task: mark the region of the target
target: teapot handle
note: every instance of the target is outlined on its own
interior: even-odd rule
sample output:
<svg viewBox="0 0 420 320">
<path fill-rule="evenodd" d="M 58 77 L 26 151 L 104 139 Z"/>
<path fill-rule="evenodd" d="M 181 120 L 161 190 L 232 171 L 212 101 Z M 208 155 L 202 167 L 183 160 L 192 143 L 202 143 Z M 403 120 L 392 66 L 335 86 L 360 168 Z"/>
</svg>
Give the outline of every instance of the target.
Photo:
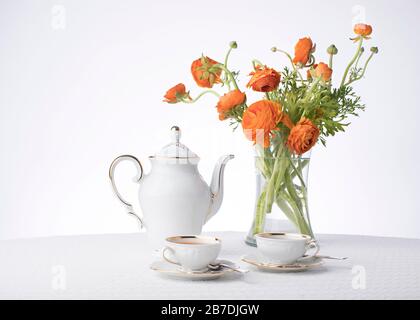
<svg viewBox="0 0 420 320">
<path fill-rule="evenodd" d="M 110 166 L 109 171 L 109 177 L 114 192 L 117 197 L 122 203 L 126 209 L 128 214 L 135 216 L 138 220 L 140 225 L 141 230 L 145 225 L 143 221 L 134 211 L 133 206 L 122 197 L 117 188 L 115 183 L 114 176 L 114 172 L 117 165 L 124 160 L 128 160 L 132 162 L 136 165 L 138 173 L 134 178 L 134 182 L 139 182 L 143 175 L 143 168 L 140 162 L 136 157 L 129 155 L 121 155 L 113 160 Z"/>
</svg>

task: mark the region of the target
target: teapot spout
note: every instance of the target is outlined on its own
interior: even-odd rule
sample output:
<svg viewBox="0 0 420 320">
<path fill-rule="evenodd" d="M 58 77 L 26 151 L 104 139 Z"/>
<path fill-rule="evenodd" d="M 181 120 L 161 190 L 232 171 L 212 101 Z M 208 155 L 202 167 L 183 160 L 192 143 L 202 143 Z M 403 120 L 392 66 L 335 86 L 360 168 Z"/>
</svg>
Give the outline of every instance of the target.
<svg viewBox="0 0 420 320">
<path fill-rule="evenodd" d="M 224 182 L 224 170 L 226 165 L 228 161 L 234 158 L 234 155 L 225 155 L 220 157 L 214 169 L 210 186 L 210 189 L 212 200 L 209 212 L 207 217 L 206 222 L 217 213 L 221 206 L 223 200 Z"/>
</svg>

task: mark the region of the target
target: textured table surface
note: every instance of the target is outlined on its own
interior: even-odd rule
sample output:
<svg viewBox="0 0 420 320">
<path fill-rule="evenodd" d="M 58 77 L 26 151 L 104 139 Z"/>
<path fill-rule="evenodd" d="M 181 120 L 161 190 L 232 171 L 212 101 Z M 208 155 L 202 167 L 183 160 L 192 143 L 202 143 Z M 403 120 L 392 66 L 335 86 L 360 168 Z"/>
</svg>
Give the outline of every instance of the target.
<svg viewBox="0 0 420 320">
<path fill-rule="evenodd" d="M 156 259 L 146 245 L 145 234 L 126 234 L 58 237 L 4 241 L 0 242 L 0 298 L 18 298 L 33 299 L 40 298 L 63 299 L 395 299 L 420 299 L 420 240 L 339 235 L 320 235 L 321 254 L 351 257 L 345 261 L 336 261 L 326 260 L 324 266 L 319 269 L 298 273 L 271 273 L 257 271 L 250 266 L 251 272 L 242 277 L 233 274 L 213 281 L 190 281 L 170 279 L 159 276 L 149 269 L 149 265 Z M 243 254 L 253 252 L 254 248 L 246 246 L 243 241 L 245 234 L 234 232 L 213 232 L 223 240 L 222 257 L 238 262 Z"/>
</svg>

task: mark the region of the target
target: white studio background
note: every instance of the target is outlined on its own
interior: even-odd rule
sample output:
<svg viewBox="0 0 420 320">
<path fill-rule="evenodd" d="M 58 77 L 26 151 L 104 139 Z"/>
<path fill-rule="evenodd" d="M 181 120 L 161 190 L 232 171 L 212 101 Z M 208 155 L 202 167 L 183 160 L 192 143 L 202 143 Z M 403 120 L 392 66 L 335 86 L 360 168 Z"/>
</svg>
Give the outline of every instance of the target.
<svg viewBox="0 0 420 320">
<path fill-rule="evenodd" d="M 337 80 L 354 51 L 351 41 L 353 21 L 364 20 L 374 26 L 373 39 L 369 44 L 379 46 L 379 54 L 374 57 L 365 79 L 355 86 L 367 106 L 367 111 L 354 121 L 346 133 L 329 139 L 327 148 L 318 145 L 313 151 L 310 172 L 310 203 L 313 228 L 317 233 L 342 233 L 410 237 L 420 237 L 418 125 L 420 108 L 417 102 L 420 79 L 416 70 L 420 49 L 418 40 L 420 5 L 418 0 L 386 1 L 355 1 L 351 0 L 289 1 L 270 0 L 254 1 L 161 1 L 0 0 L 0 239 L 70 234 L 136 232 L 137 226 L 112 194 L 107 175 L 108 166 L 116 155 L 129 153 L 139 157 L 148 169 L 147 157 L 169 142 L 169 128 L 175 124 L 183 129 L 183 142 L 202 158 L 199 168 L 206 180 L 210 179 L 213 166 L 220 154 L 235 153 L 237 158 L 227 165 L 225 199 L 221 210 L 206 226 L 207 230 L 248 230 L 251 222 L 255 193 L 252 147 L 239 130 L 233 134 L 228 124 L 219 122 L 214 108 L 216 101 L 210 96 L 193 105 L 167 105 L 162 102 L 163 93 L 177 82 L 184 82 L 193 94 L 198 92 L 189 72 L 191 61 L 204 53 L 217 60 L 223 59 L 229 42 L 236 39 L 240 47 L 231 54 L 230 66 L 241 70 L 241 85 L 245 87 L 251 59 L 257 58 L 280 70 L 288 61 L 269 50 L 274 45 L 292 52 L 298 38 L 309 35 L 317 44 L 317 59 L 326 59 L 325 49 L 333 42 L 339 49 L 334 68 Z M 136 200 L 136 185 L 130 181 L 135 169 L 128 164 L 117 171 L 119 183 L 130 199 Z M 250 100 L 258 97 L 248 91 Z"/>
</svg>

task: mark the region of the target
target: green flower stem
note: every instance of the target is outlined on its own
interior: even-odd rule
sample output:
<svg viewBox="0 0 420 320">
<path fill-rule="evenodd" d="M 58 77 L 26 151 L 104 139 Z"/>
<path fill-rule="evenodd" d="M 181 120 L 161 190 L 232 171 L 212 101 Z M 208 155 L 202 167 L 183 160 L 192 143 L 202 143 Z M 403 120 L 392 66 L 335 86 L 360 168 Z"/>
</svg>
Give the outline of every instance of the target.
<svg viewBox="0 0 420 320">
<path fill-rule="evenodd" d="M 371 53 L 367 60 L 366 61 L 362 72 L 360 76 L 352 80 L 347 82 L 345 85 L 346 86 L 350 85 L 352 83 L 361 79 L 364 75 L 366 71 L 368 65 L 374 54 L 375 53 Z"/>
<path fill-rule="evenodd" d="M 264 150 L 258 150 L 260 157 L 257 158 L 257 167 L 266 180 L 266 184 L 257 201 L 253 232 L 256 233 L 262 232 L 264 228 L 266 214 L 270 212 L 274 201 L 289 220 L 295 225 L 301 233 L 313 236 L 308 214 L 307 197 L 307 189 L 303 177 L 303 170 L 309 162 L 309 160 L 295 159 L 283 148 L 271 151 L 268 148 Z M 299 180 L 300 185 L 296 185 L 293 181 L 296 176 Z M 297 165 L 293 162 L 297 160 Z"/>
<path fill-rule="evenodd" d="M 312 230 L 310 218 L 309 213 L 308 203 L 307 198 L 307 191 L 305 188 L 305 194 L 303 202 L 305 207 L 305 211 L 306 213 L 304 221 L 305 221 L 308 231 L 308 233 L 307 234 L 314 238 L 314 235 Z"/>
<path fill-rule="evenodd" d="M 279 148 L 279 150 L 277 151 L 271 176 L 267 184 L 266 199 L 266 213 L 270 213 L 272 209 L 272 205 L 274 201 L 275 195 L 276 187 L 278 187 L 277 183 L 281 181 L 287 168 L 287 158 L 284 151 L 283 153 L 283 148 Z"/>
<path fill-rule="evenodd" d="M 269 199 L 268 197 L 269 203 L 268 202 L 269 207 L 271 213 L 273 203 L 275 198 L 275 195 L 278 191 L 280 187 L 281 183 L 284 178 L 285 175 L 288 170 L 288 164 L 287 157 L 283 156 L 279 159 L 279 163 L 278 170 L 275 171 L 274 177 L 272 186 L 273 187 L 271 191 L 272 193 L 269 194 Z"/>
<path fill-rule="evenodd" d="M 351 67 L 354 63 L 358 57 L 360 53 L 360 51 L 362 47 L 363 41 L 363 37 L 360 37 L 359 42 L 359 44 L 357 48 L 356 52 L 354 56 L 350 62 L 345 70 L 340 86 L 341 87 L 344 85 L 347 78 L 348 73 Z"/>
<path fill-rule="evenodd" d="M 292 198 L 295 202 L 301 213 L 303 212 L 303 206 L 302 208 L 301 200 L 299 196 L 296 191 L 295 185 L 294 185 L 292 180 L 289 174 L 287 173 L 286 172 L 285 177 L 286 187 L 288 192 Z"/>
<path fill-rule="evenodd" d="M 235 48 L 231 47 L 230 47 L 225 57 L 224 64 L 224 65 L 226 69 L 228 65 L 228 61 L 231 51 Z"/>
<path fill-rule="evenodd" d="M 360 59 L 363 55 L 364 54 L 364 50 L 359 53 L 361 54 L 359 54 L 357 59 L 355 63 L 355 68 L 357 68 L 359 64 Z"/>
<path fill-rule="evenodd" d="M 288 203 L 288 199 L 284 196 L 282 192 L 279 192 L 277 195 L 276 203 L 289 220 L 295 225 L 297 225 L 297 223 L 295 215 L 293 211 Z"/>
<path fill-rule="evenodd" d="M 290 163 L 291 167 L 295 170 L 293 172 L 297 175 L 301 183 L 302 188 L 305 189 L 306 189 L 306 186 L 303 178 L 302 173 L 303 168 L 299 166 L 297 168 L 294 164 L 292 159 L 290 159 Z M 299 163 L 300 165 L 300 161 L 298 159 Z M 305 165 L 306 167 L 306 164 Z"/>
<path fill-rule="evenodd" d="M 212 94 L 218 98 L 220 98 L 220 94 L 213 90 L 206 90 L 202 92 L 195 98 L 193 99 L 182 99 L 181 101 L 184 103 L 194 103 L 200 99 L 203 96 L 210 93 L 211 94 Z"/>
<path fill-rule="evenodd" d="M 216 66 L 223 70 L 228 76 L 231 79 L 226 81 L 231 81 L 233 84 L 236 90 L 239 90 L 239 88 L 235 79 L 235 78 L 231 72 L 225 65 L 221 64 L 217 64 Z"/>
<path fill-rule="evenodd" d="M 308 225 L 304 219 L 304 218 L 296 204 L 294 200 L 286 193 L 282 195 L 287 199 L 293 210 L 295 216 L 296 222 L 295 224 L 298 228 L 299 232 L 303 234 L 312 235 L 312 233 L 309 229 Z"/>
<path fill-rule="evenodd" d="M 297 186 L 293 184 L 293 180 L 291 178 L 288 182 L 290 183 L 289 188 L 294 194 L 297 203 L 300 210 L 299 221 L 299 228 L 300 232 L 309 235 L 313 238 L 314 237 L 311 226 L 308 213 L 309 211 L 307 197 L 307 188 L 304 181 L 303 176 L 303 172 L 302 171 L 308 162 L 307 159 L 302 167 L 300 164 L 300 159 L 298 159 L 298 165 L 296 168 L 293 164 L 293 160 L 291 163 L 297 176 L 300 180 L 301 186 Z M 300 196 L 297 195 L 296 190 L 300 191 Z"/>
<path fill-rule="evenodd" d="M 255 234 L 259 233 L 263 231 L 263 227 L 265 215 L 265 205 L 266 191 L 264 190 L 260 195 L 260 196 L 257 202 L 255 218 L 254 233 Z"/>
<path fill-rule="evenodd" d="M 289 53 L 287 53 L 287 52 L 277 48 L 275 48 L 275 52 L 279 52 L 282 53 L 287 56 L 288 60 L 289 60 L 295 73 L 300 79 L 303 83 L 304 81 L 304 80 L 301 74 L 293 62 L 293 60 Z"/>
<path fill-rule="evenodd" d="M 224 62 L 224 66 L 227 70 L 228 66 L 227 68 L 228 64 L 228 61 L 230 54 L 233 49 L 231 46 L 226 54 Z M 229 92 L 231 87 L 230 84 L 229 77 L 226 73 L 226 83 L 228 87 Z"/>
<path fill-rule="evenodd" d="M 316 87 L 317 87 L 321 80 L 321 77 L 317 77 L 311 85 L 309 89 L 305 94 L 305 96 L 302 100 L 302 103 L 305 103 L 309 101 L 307 100 L 311 97 L 312 93 Z"/>
<path fill-rule="evenodd" d="M 267 183 L 264 188 L 259 197 L 257 201 L 254 220 L 255 221 L 254 226 L 254 235 L 263 231 L 265 216 L 267 212 L 267 192 L 269 188 L 269 183 Z M 267 182 L 272 178 L 273 174 L 274 167 L 272 163 L 271 164 L 272 157 L 268 148 L 266 149 L 257 146 L 257 152 L 261 155 L 258 159 L 258 162 L 263 170 L 261 172 Z"/>
</svg>

